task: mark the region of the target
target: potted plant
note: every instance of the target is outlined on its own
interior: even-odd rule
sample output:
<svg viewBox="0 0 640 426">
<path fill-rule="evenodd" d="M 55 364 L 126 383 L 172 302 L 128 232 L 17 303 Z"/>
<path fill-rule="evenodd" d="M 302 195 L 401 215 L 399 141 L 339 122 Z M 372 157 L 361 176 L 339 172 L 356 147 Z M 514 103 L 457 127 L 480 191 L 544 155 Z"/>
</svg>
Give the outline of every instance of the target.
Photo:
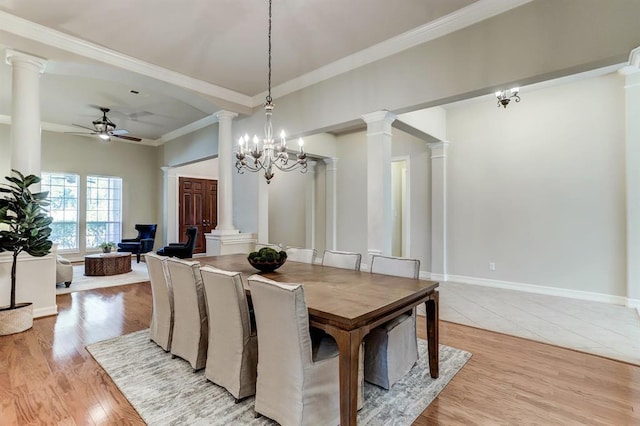
<svg viewBox="0 0 640 426">
<path fill-rule="evenodd" d="M 287 258 L 287 254 L 285 250 L 279 251 L 269 247 L 264 247 L 257 251 L 251 252 L 248 256 L 249 263 L 255 268 L 264 272 L 270 272 L 275 270 L 284 264 Z"/>
<path fill-rule="evenodd" d="M 104 242 L 98 245 L 99 248 L 102 249 L 103 253 L 110 253 L 111 251 L 116 249 L 117 247 L 116 243 L 112 242 Z"/>
<path fill-rule="evenodd" d="M 14 176 L 4 177 L 8 183 L 0 184 L 0 253 L 6 251 L 12 253 L 11 286 L 10 303 L 8 307 L 0 307 L 0 335 L 12 334 L 26 330 L 33 326 L 33 308 L 32 303 L 16 303 L 16 272 L 18 255 L 23 252 L 35 257 L 42 257 L 48 254 L 52 246 L 52 242 L 49 238 L 51 231 L 50 225 L 52 221 L 44 207 L 48 206 L 47 192 L 32 193 L 28 188 L 32 185 L 40 182 L 40 177 L 33 175 L 25 176 L 16 170 L 12 170 Z"/>
</svg>

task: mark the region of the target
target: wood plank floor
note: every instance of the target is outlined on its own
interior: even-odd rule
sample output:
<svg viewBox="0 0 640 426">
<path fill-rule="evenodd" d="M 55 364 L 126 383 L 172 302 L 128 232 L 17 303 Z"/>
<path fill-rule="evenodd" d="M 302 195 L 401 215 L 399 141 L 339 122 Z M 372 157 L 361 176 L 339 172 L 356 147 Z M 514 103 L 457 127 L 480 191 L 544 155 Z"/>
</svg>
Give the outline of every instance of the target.
<svg viewBox="0 0 640 426">
<path fill-rule="evenodd" d="M 441 343 L 472 352 L 474 356 L 416 421 L 415 425 L 640 425 L 640 368 L 622 363 L 526 340 L 454 324 L 442 322 L 440 328 Z M 135 411 L 85 349 L 86 345 L 148 327 L 151 310 L 150 288 L 148 284 L 138 284 L 69 294 L 58 296 L 59 315 L 35 320 L 33 330 L 10 336 L 0 337 L 0 425 L 54 424 L 63 425 L 144 424 Z M 424 325 L 421 321 L 419 335 L 425 336 Z"/>
</svg>

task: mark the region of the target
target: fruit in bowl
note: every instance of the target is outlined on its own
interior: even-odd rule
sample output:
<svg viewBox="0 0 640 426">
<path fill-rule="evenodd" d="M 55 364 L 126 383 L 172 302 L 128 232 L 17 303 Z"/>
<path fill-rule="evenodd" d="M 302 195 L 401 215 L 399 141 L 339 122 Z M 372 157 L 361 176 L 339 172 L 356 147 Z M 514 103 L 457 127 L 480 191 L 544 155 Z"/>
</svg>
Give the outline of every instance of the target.
<svg viewBox="0 0 640 426">
<path fill-rule="evenodd" d="M 269 247 L 262 247 L 259 251 L 251 252 L 248 257 L 249 263 L 255 268 L 264 272 L 270 272 L 275 270 L 284 264 L 287 258 L 287 255 L 285 251 L 278 251 Z"/>
</svg>

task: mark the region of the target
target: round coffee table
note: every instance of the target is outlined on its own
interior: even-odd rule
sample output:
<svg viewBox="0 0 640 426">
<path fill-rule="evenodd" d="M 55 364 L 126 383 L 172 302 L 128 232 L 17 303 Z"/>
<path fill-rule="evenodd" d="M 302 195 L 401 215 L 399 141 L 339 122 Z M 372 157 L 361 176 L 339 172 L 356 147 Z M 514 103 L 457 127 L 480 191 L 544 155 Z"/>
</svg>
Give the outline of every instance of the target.
<svg viewBox="0 0 640 426">
<path fill-rule="evenodd" d="M 85 276 L 106 276 L 126 273 L 132 271 L 131 262 L 131 253 L 118 253 L 105 253 L 86 255 L 84 259 L 85 267 Z"/>
</svg>

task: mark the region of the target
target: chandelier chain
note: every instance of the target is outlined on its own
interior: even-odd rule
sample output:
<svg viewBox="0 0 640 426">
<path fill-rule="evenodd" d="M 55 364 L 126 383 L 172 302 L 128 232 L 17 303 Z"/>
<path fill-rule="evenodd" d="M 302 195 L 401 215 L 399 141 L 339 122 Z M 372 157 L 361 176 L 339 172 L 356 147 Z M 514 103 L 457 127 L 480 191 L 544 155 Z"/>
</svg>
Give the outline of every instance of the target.
<svg viewBox="0 0 640 426">
<path fill-rule="evenodd" d="M 285 131 L 281 131 L 279 142 L 274 139 L 273 132 L 272 117 L 274 106 L 271 95 L 272 55 L 272 0 L 269 0 L 268 19 L 268 90 L 264 106 L 265 114 L 264 137 L 261 144 L 257 134 L 253 139 L 253 146 L 249 147 L 249 137 L 247 133 L 239 139 L 239 148 L 236 154 L 236 168 L 238 173 L 242 174 L 246 170 L 253 172 L 263 171 L 268 184 L 274 176 L 274 168 L 286 172 L 298 169 L 304 174 L 307 170 L 307 156 L 304 151 L 302 137 L 298 141 L 299 149 L 295 157 L 295 161 L 291 162 L 287 147 Z"/>
<path fill-rule="evenodd" d="M 269 8 L 268 31 L 268 94 L 266 98 L 267 103 L 270 104 L 272 103 L 271 90 L 271 65 L 272 49 L 271 44 L 272 22 L 272 0 L 269 0 Z"/>
</svg>

